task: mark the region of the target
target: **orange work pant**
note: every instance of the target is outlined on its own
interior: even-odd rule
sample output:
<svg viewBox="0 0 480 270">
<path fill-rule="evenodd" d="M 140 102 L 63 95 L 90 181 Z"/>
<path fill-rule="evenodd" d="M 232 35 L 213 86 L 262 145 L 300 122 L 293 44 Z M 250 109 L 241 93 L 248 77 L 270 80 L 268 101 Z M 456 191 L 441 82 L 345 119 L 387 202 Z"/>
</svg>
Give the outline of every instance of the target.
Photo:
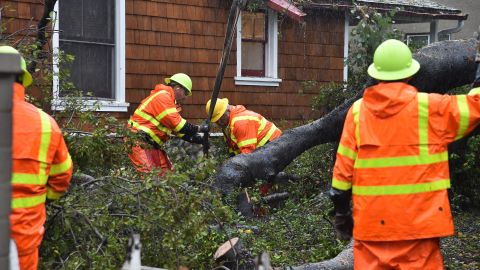
<svg viewBox="0 0 480 270">
<path fill-rule="evenodd" d="M 159 175 L 161 176 L 165 175 L 167 171 L 173 170 L 173 166 L 168 157 L 165 151 L 160 149 L 144 149 L 139 146 L 132 147 L 132 152 L 128 155 L 130 159 L 138 171 L 147 173 L 156 170 L 160 170 Z"/>
<path fill-rule="evenodd" d="M 363 270 L 394 270 L 444 270 L 442 256 L 440 252 L 439 242 L 439 238 L 431 238 L 429 239 L 408 240 L 400 241 L 364 241 L 354 240 L 354 269 Z"/>
<path fill-rule="evenodd" d="M 33 252 L 27 253 L 19 253 L 19 262 L 20 270 L 37 270 L 39 261 L 39 252 L 38 248 L 35 248 Z"/>
</svg>

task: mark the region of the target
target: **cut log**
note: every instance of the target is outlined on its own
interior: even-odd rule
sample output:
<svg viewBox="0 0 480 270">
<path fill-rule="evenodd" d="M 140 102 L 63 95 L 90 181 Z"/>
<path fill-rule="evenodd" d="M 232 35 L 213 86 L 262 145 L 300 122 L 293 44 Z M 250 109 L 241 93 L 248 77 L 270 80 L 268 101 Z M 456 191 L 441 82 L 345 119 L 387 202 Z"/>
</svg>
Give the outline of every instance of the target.
<svg viewBox="0 0 480 270">
<path fill-rule="evenodd" d="M 241 240 L 237 236 L 227 241 L 218 248 L 214 255 L 214 258 L 216 262 L 229 269 L 252 269 L 254 265 L 253 259 L 249 252 L 243 247 Z"/>
<path fill-rule="evenodd" d="M 338 141 L 343 127 L 344 119 L 348 110 L 355 100 L 359 99 L 363 93 L 363 89 L 352 89 L 359 92 L 354 98 L 348 100 L 323 117 L 309 124 L 285 131 L 282 136 L 248 155 L 238 155 L 228 160 L 221 166 L 217 175 L 215 185 L 222 194 L 229 194 L 236 186 L 248 186 L 253 185 L 256 179 L 268 179 L 281 171 L 299 155 L 314 146 L 324 143 Z M 451 89 L 471 83 L 475 75 L 476 65 L 474 61 L 478 41 L 474 39 L 459 41 L 449 41 L 439 42 L 423 48 L 414 54 L 414 58 L 421 63 L 421 69 L 413 78 L 410 83 L 423 92 L 429 92 L 444 93 Z"/>
</svg>

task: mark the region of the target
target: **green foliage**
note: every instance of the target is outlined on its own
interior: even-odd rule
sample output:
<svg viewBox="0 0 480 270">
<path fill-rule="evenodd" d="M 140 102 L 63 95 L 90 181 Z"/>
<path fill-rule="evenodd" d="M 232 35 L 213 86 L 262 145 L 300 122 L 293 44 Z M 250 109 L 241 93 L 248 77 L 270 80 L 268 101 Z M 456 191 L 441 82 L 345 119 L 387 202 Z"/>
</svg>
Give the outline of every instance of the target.
<svg viewBox="0 0 480 270">
<path fill-rule="evenodd" d="M 312 109 L 319 110 L 330 111 L 341 104 L 346 100 L 354 96 L 357 93 L 349 89 L 355 89 L 352 86 L 334 82 L 330 82 L 322 85 L 318 87 L 318 95 L 313 98 L 312 103 Z M 314 80 L 310 85 L 317 86 L 317 84 Z"/>
<path fill-rule="evenodd" d="M 348 62 L 349 70 L 349 74 L 354 75 L 359 72 L 362 76 L 366 76 L 366 69 L 373 61 L 374 50 L 384 41 L 388 39 L 403 39 L 403 33 L 392 27 L 393 18 L 396 12 L 397 11 L 392 11 L 386 14 L 379 13 L 375 9 L 365 6 L 355 5 L 355 8 L 351 10 L 351 14 L 356 17 L 359 21 L 357 25 L 351 32 L 351 38 L 349 46 L 349 57 Z"/>
</svg>

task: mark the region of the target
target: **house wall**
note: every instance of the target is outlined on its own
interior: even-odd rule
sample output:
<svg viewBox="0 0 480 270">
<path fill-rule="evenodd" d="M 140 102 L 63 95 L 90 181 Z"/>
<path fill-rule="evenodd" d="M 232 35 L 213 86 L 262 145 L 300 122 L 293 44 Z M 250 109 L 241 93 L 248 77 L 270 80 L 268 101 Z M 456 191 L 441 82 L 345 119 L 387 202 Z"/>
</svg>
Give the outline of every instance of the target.
<svg viewBox="0 0 480 270">
<path fill-rule="evenodd" d="M 452 40 L 463 39 L 467 39 L 472 37 L 474 32 L 477 31 L 480 24 L 480 17 L 476 15 L 480 13 L 480 1 L 476 0 L 464 0 L 460 1 L 456 0 L 434 0 L 439 4 L 459 9 L 464 13 L 469 14 L 468 18 L 465 22 L 464 26 L 460 32 L 452 34 L 451 37 Z M 413 23 L 415 24 L 396 25 L 396 27 L 406 33 L 426 33 L 430 32 L 430 23 Z M 441 30 L 453 28 L 457 26 L 457 21 L 453 20 L 440 20 L 438 29 Z"/>
<path fill-rule="evenodd" d="M 222 52 L 227 18 L 231 1 L 219 0 L 126 0 L 126 100 L 130 105 L 128 113 L 115 115 L 125 118 L 129 117 L 140 103 L 157 83 L 162 83 L 164 78 L 178 72 L 188 73 L 193 79 L 193 96 L 188 99 L 181 114 L 188 119 L 204 119 L 206 115 L 204 105 L 210 97 Z M 302 82 L 314 80 L 320 84 L 332 81 L 343 81 L 344 23 L 344 13 L 331 11 L 307 11 L 308 15 L 304 25 L 285 17 L 279 19 L 278 74 L 282 81 L 278 87 L 236 86 L 233 78 L 236 74 L 236 50 L 234 41 L 219 97 L 228 97 L 232 104 L 242 104 L 270 119 L 291 121 L 311 119 L 318 117 L 319 113 L 311 110 L 311 100 L 318 93 L 318 89 L 307 90 L 302 87 Z M 7 25 L 7 32 L 12 32 L 30 25 L 35 27 L 43 12 L 43 6 L 36 0 L 1 1 L 0 7 L 8 7 L 2 11 L 4 21 L 13 18 Z"/>
<path fill-rule="evenodd" d="M 126 77 L 127 101 L 131 103 L 130 114 L 137 107 L 139 102 L 148 95 L 153 86 L 165 77 L 177 72 L 189 73 L 193 81 L 193 96 L 187 99 L 187 104 L 181 113 L 188 119 L 202 119 L 206 118 L 205 103 L 210 98 L 223 48 L 223 43 L 230 1 L 210 0 L 199 0 L 167 1 L 126 0 L 127 15 L 126 20 L 126 59 L 127 73 Z M 279 87 L 235 86 L 233 78 L 236 74 L 236 48 L 234 43 L 221 88 L 220 97 L 227 97 L 232 104 L 241 104 L 271 119 L 297 120 L 310 119 L 316 116 L 311 109 L 311 100 L 317 92 L 307 92 L 302 89 L 301 81 L 314 80 L 321 82 L 338 81 L 343 80 L 343 13 L 323 12 L 307 17 L 305 27 L 287 18 L 281 19 L 279 26 L 279 77 L 283 80 Z"/>
</svg>

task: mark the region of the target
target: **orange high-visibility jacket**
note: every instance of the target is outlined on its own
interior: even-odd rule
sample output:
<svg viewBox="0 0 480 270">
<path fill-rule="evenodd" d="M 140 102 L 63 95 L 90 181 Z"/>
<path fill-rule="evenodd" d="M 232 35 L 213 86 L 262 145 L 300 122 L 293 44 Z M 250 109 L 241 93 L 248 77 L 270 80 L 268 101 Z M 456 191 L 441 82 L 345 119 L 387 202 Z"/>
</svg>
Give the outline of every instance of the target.
<svg viewBox="0 0 480 270">
<path fill-rule="evenodd" d="M 72 162 L 61 132 L 55 120 L 46 113 L 24 100 L 24 87 L 16 82 L 14 88 L 13 113 L 13 136 L 12 155 L 13 159 L 12 184 L 12 212 L 10 217 L 12 237 L 16 242 L 20 256 L 32 252 L 40 245 L 44 231 L 44 223 L 46 218 L 45 203 L 46 199 L 58 199 L 68 188 L 72 174 Z"/>
<path fill-rule="evenodd" d="M 353 104 L 347 114 L 334 168 L 332 187 L 341 190 L 352 190 L 354 226 L 353 237 L 358 240 L 371 241 L 388 241 L 418 239 L 447 236 L 453 234 L 453 225 L 447 191 L 450 186 L 447 144 L 464 136 L 474 128 L 480 120 L 480 89 L 471 91 L 469 95 L 446 95 L 419 93 L 414 87 L 397 81 L 396 83 L 381 83 L 366 89 L 363 98 Z"/>
<path fill-rule="evenodd" d="M 130 119 L 128 124 L 135 130 L 141 130 L 148 134 L 157 144 L 161 145 L 169 139 L 169 135 L 176 133 L 177 136 L 181 137 L 183 135 L 178 133 L 184 126 L 186 122 L 181 116 L 176 108 L 174 90 L 170 87 L 162 84 L 158 84 L 148 97 L 143 100 Z"/>
<path fill-rule="evenodd" d="M 276 127 L 273 123 L 267 120 L 259 114 L 252 111 L 246 110 L 244 106 L 236 105 L 230 112 L 229 125 L 223 130 L 224 136 L 230 152 L 235 154 L 244 153 L 251 153 L 258 147 L 265 145 L 268 141 L 272 141 L 281 135 L 281 130 Z"/>
</svg>

